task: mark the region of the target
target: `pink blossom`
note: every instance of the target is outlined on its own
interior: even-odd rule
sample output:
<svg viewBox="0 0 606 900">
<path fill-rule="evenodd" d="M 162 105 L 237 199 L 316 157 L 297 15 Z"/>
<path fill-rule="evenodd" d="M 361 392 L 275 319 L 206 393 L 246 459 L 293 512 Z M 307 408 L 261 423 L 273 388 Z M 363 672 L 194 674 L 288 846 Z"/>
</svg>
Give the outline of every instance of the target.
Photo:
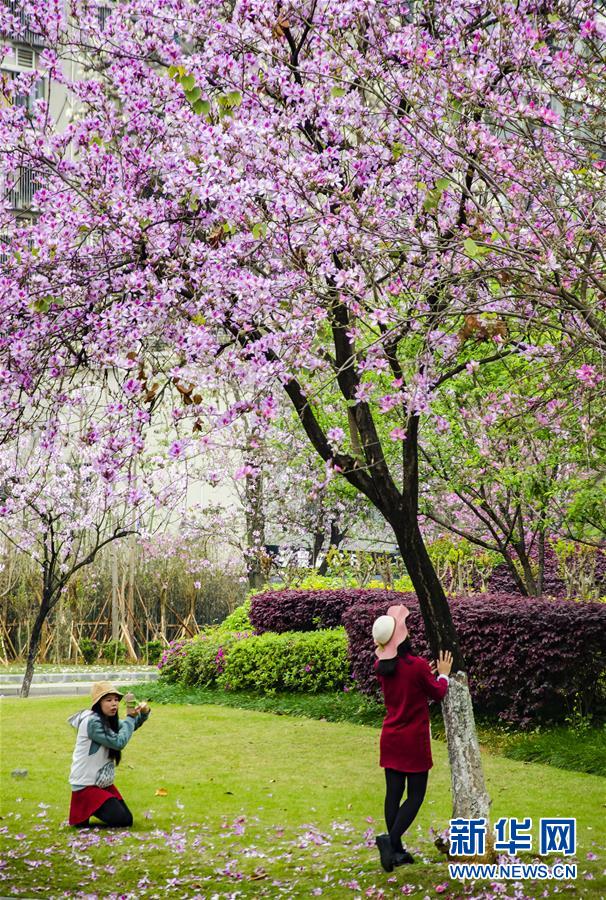
<svg viewBox="0 0 606 900">
<path fill-rule="evenodd" d="M 602 375 L 597 371 L 595 365 L 584 364 L 574 371 L 578 379 L 578 380 L 589 387 L 596 387 L 602 379 Z"/>
<path fill-rule="evenodd" d="M 335 449 L 339 447 L 342 443 L 345 438 L 345 433 L 342 428 L 337 427 L 333 427 L 327 430 L 327 438 L 331 446 Z"/>
<path fill-rule="evenodd" d="M 240 480 L 243 478 L 256 475 L 258 471 L 255 467 L 249 464 L 245 464 L 237 469 L 233 476 L 236 480 Z"/>
<path fill-rule="evenodd" d="M 170 459 L 176 459 L 182 457 L 186 446 L 186 441 L 182 440 L 176 440 L 170 445 L 168 453 Z"/>
</svg>

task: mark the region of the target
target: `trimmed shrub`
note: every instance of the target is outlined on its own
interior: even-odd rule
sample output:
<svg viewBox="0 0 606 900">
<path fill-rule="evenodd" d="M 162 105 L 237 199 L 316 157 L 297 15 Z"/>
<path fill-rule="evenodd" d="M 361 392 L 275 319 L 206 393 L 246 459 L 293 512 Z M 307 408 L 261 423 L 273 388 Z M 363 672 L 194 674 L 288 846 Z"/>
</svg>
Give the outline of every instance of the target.
<svg viewBox="0 0 606 900">
<path fill-rule="evenodd" d="M 477 709 L 524 728 L 541 721 L 550 722 L 563 721 L 580 702 L 584 714 L 599 714 L 603 701 L 603 674 L 606 669 L 606 607 L 601 603 L 514 597 L 503 595 L 486 594 L 453 598 L 449 605 L 466 661 L 471 693 Z M 378 685 L 373 666 L 375 656 L 371 633 L 372 623 L 376 617 L 386 612 L 388 603 L 357 604 L 344 613 L 343 620 L 349 639 L 353 675 L 360 689 L 369 695 L 378 695 Z M 410 610 L 409 628 L 414 651 L 429 659 L 429 650 L 418 603 L 414 595 L 398 595 Z"/>
<path fill-rule="evenodd" d="M 96 662 L 99 654 L 99 645 L 97 641 L 87 638 L 82 638 L 79 643 L 79 649 L 85 663 L 90 665 Z"/>
<path fill-rule="evenodd" d="M 122 663 L 126 660 L 127 652 L 126 646 L 119 641 L 109 640 L 102 645 L 101 654 L 103 659 L 113 664 Z"/>
<path fill-rule="evenodd" d="M 321 691 L 342 690 L 345 684 L 351 680 L 347 638 L 343 628 L 308 633 L 269 633 L 251 637 L 230 646 L 226 655 L 222 674 L 218 680 L 219 684 L 231 690 L 255 690 L 265 693 L 280 691 L 316 693 Z"/>
<path fill-rule="evenodd" d="M 232 645 L 248 637 L 250 632 L 229 632 L 219 628 L 208 630 L 192 639 L 176 642 L 164 654 L 159 667 L 161 671 L 160 680 L 202 687 L 208 687 L 214 685 L 218 677 L 222 673 L 226 657 Z"/>
<path fill-rule="evenodd" d="M 153 640 L 146 642 L 143 646 L 143 653 L 149 665 L 154 665 L 158 664 L 162 655 L 165 645 L 163 641 L 159 640 Z"/>
<path fill-rule="evenodd" d="M 222 621 L 219 626 L 221 630 L 238 632 L 243 631 L 252 631 L 252 626 L 250 620 L 251 599 L 249 597 L 244 603 L 239 606 Z"/>
<path fill-rule="evenodd" d="M 407 595 L 394 591 L 378 589 L 361 589 L 344 588 L 337 590 L 291 590 L 269 591 L 251 596 L 250 621 L 258 634 L 271 631 L 280 633 L 290 631 L 311 631 L 328 628 L 333 628 L 341 625 L 343 613 L 355 604 L 383 603 L 386 607 L 405 601 L 401 599 Z"/>
<path fill-rule="evenodd" d="M 169 645 L 163 652 L 157 666 L 160 671 L 160 680 L 172 683 L 180 681 L 182 666 L 187 654 L 186 645 L 192 642 L 185 639 L 172 641 Z"/>
</svg>

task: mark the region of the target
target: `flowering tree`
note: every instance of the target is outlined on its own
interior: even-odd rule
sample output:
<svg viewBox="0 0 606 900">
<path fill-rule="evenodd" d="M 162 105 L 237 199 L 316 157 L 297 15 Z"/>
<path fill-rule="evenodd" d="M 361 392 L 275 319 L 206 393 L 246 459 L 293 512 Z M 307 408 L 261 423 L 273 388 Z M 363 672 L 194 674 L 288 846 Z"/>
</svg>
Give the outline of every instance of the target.
<svg viewBox="0 0 606 900">
<path fill-rule="evenodd" d="M 95 390 L 91 404 L 91 385 L 80 383 L 59 412 L 53 398 L 46 405 L 41 397 L 37 406 L 46 408 L 46 420 L 41 422 L 37 410 L 37 427 L 21 425 L 19 438 L 6 443 L 0 455 L 0 533 L 18 550 L 29 555 L 39 569 L 41 579 L 38 611 L 31 631 L 21 695 L 28 696 L 44 623 L 63 595 L 72 576 L 93 562 L 102 548 L 128 535 L 149 530 L 152 510 L 160 508 L 156 523 L 165 521 L 167 512 L 184 488 L 183 479 L 175 472 L 166 477 L 157 469 L 158 457 L 151 456 L 151 466 L 146 464 L 136 409 L 130 432 L 115 433 L 115 415 L 120 413 L 110 404 L 104 404 Z"/>
<path fill-rule="evenodd" d="M 578 483 L 597 479 L 602 468 L 600 447 L 603 418 L 596 404 L 595 392 L 579 390 L 575 372 L 559 366 L 555 374 L 552 367 L 514 357 L 480 373 L 474 361 L 467 364 L 468 379 L 460 378 L 456 387 L 446 390 L 434 408 L 439 412 L 421 447 L 424 475 L 422 509 L 431 520 L 483 548 L 500 554 L 515 586 L 522 595 L 540 595 L 544 588 L 546 540 L 567 533 Z"/>
<path fill-rule="evenodd" d="M 242 380 L 262 413 L 279 389 L 285 391 L 313 448 L 331 469 L 367 498 L 392 529 L 418 595 L 431 648 L 450 647 L 458 670 L 445 703 L 456 815 L 486 815 L 488 808 L 464 667 L 445 595 L 425 548 L 418 522 L 418 445 L 422 421 L 435 415 L 435 399 L 474 362 L 482 369 L 515 354 L 533 360 L 583 356 L 579 335 L 603 350 L 603 168 L 596 152 L 604 80 L 601 25 L 589 0 L 466 4 L 316 0 L 274 7 L 260 0 L 195 3 L 190 0 L 128 0 L 118 4 L 101 31 L 95 3 L 71 1 L 68 21 L 60 7 L 34 0 L 27 4 L 32 26 L 44 33 L 48 48 L 40 61 L 55 80 L 67 81 L 62 62 L 77 59 L 87 77 L 68 84 L 77 105 L 71 125 L 57 135 L 44 101 L 35 102 L 31 116 L 14 106 L 2 110 L 0 118 L 8 182 L 29 166 L 38 174 L 37 221 L 30 228 L 6 220 L 13 254 L 0 285 L 6 323 L 0 351 L 7 364 L 1 390 L 6 434 L 19 430 L 22 402 L 75 368 L 122 368 L 124 394 L 146 410 L 173 392 L 175 419 L 193 429 L 172 448 L 176 455 L 205 428 L 227 423 L 242 412 L 241 402 L 219 412 L 207 393 L 207 386 L 228 375 Z M 20 24 L 3 9 L 4 26 L 15 30 Z M 592 362 L 582 378 L 602 377 Z"/>
</svg>

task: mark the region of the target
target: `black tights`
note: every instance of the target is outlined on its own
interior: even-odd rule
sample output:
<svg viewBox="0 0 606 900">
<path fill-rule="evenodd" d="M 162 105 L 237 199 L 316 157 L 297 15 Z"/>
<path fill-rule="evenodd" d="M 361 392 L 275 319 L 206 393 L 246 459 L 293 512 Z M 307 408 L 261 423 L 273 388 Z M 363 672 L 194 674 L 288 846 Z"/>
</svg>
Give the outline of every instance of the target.
<svg viewBox="0 0 606 900">
<path fill-rule="evenodd" d="M 133 826 L 133 819 L 132 814 L 124 801 L 116 798 L 113 798 L 106 801 L 92 814 L 107 826 L 110 827 L 127 828 Z M 80 823 L 75 827 L 82 828 L 90 827 L 88 819 L 84 822 Z"/>
<path fill-rule="evenodd" d="M 387 767 L 385 771 L 386 785 L 385 808 L 385 818 L 392 845 L 396 852 L 403 852 L 402 837 L 414 820 L 422 804 L 426 790 L 428 778 L 428 772 L 404 773 Z M 408 788 L 406 801 L 400 805 L 406 784 Z"/>
</svg>

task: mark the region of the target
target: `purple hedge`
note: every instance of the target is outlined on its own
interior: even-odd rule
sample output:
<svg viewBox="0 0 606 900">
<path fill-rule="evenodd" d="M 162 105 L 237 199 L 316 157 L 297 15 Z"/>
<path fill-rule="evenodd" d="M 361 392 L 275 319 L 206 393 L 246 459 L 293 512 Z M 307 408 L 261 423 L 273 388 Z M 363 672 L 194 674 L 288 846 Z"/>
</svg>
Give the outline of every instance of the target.
<svg viewBox="0 0 606 900">
<path fill-rule="evenodd" d="M 454 598 L 450 604 L 453 618 L 466 660 L 472 696 L 477 710 L 500 718 L 523 728 L 540 721 L 551 722 L 563 721 L 580 699 L 583 712 L 598 713 L 605 699 L 606 675 L 606 604 L 597 602 L 578 602 L 559 600 L 541 600 L 516 596 L 488 594 Z M 418 603 L 413 595 L 391 593 L 388 601 L 351 605 L 342 616 L 349 640 L 353 675 L 362 692 L 377 696 L 378 686 L 373 668 L 374 650 L 371 635 L 372 622 L 393 602 L 404 602 L 410 610 L 409 629 L 415 653 L 430 658 Z"/>
<path fill-rule="evenodd" d="M 349 589 L 344 588 L 333 590 L 292 590 L 270 591 L 255 595 L 251 599 L 250 620 L 256 632 L 260 634 L 264 632 L 308 631 L 341 626 L 343 613 L 355 604 L 387 604 L 401 602 L 393 598 L 405 596 L 392 591 L 380 590 Z"/>
</svg>

